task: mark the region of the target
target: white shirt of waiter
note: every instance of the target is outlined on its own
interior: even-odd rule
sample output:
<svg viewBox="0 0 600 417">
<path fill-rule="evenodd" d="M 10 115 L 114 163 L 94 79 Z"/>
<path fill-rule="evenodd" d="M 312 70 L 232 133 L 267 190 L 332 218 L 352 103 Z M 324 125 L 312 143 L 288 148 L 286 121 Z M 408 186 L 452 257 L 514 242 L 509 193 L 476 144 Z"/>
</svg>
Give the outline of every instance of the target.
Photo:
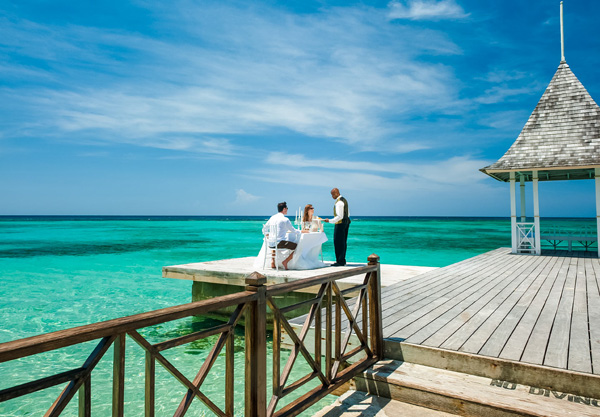
<svg viewBox="0 0 600 417">
<path fill-rule="evenodd" d="M 341 199 L 342 197 L 341 195 L 336 199 L 335 206 L 335 212 L 336 216 L 328 221 L 330 222 L 328 223 L 335 224 L 339 222 L 343 219 L 344 215 L 344 203 Z M 349 212 L 347 216 L 350 216 Z"/>
<path fill-rule="evenodd" d="M 266 233 L 270 224 L 277 224 L 278 230 L 277 242 L 284 240 L 292 241 L 297 243 L 297 238 L 299 233 L 293 226 L 291 222 L 283 213 L 279 212 L 271 217 L 268 221 L 263 228 L 263 233 Z M 285 236 L 289 233 L 289 236 Z"/>
</svg>

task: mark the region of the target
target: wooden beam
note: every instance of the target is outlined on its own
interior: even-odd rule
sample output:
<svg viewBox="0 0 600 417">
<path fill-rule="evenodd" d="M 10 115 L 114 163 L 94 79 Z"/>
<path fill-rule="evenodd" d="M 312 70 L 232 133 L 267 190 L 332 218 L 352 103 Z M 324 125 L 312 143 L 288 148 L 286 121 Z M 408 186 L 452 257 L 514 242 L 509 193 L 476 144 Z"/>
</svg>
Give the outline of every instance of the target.
<svg viewBox="0 0 600 417">
<path fill-rule="evenodd" d="M 539 200 L 538 181 L 538 171 L 533 171 L 533 194 L 534 216 L 534 222 L 535 228 L 534 232 L 535 236 L 535 251 L 536 255 L 541 255 L 540 223 Z"/>
<path fill-rule="evenodd" d="M 526 204 L 525 183 L 525 176 L 521 172 L 520 177 L 520 198 L 521 218 L 521 222 L 526 222 Z"/>
<path fill-rule="evenodd" d="M 510 172 L 510 200 L 511 222 L 511 249 L 512 253 L 517 253 L 517 242 L 516 209 L 516 197 L 515 176 L 515 172 Z"/>
</svg>

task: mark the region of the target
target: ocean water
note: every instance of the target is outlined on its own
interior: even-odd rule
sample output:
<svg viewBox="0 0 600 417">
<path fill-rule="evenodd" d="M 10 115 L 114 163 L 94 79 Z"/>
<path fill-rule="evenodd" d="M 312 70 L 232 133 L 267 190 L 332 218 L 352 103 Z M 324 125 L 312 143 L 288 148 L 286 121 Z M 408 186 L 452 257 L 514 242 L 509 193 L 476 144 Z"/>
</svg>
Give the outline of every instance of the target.
<svg viewBox="0 0 600 417">
<path fill-rule="evenodd" d="M 191 301 L 191 282 L 161 278 L 161 266 L 256 255 L 262 243 L 261 226 L 269 216 L 261 217 L 0 217 L 0 343 L 58 330 L 185 303 Z M 348 261 L 363 263 L 372 252 L 379 255 L 382 263 L 428 266 L 444 266 L 510 244 L 510 220 L 502 218 L 385 218 L 359 217 L 352 220 L 348 242 Z M 81 365 L 93 347 L 89 345 L 69 348 L 0 365 L 0 389 Z M 143 410 L 143 351 L 128 339 L 127 367 L 126 415 L 141 415 Z M 0 416 L 39 415 L 48 408 L 61 390 L 57 387 L 0 404 Z M 112 354 L 108 353 L 93 374 L 93 410 L 95 415 L 110 415 L 110 377 L 112 370 Z M 196 374 L 199 361 L 208 354 L 215 340 L 206 340 L 168 351 L 167 355 L 191 380 Z M 157 365 L 157 415 L 172 414 L 186 390 Z M 206 321 L 188 319 L 146 329 L 143 334 L 154 342 L 193 332 L 207 325 Z M 595 219 L 548 219 L 541 226 L 558 226 L 564 230 L 595 229 Z M 220 358 L 203 390 L 218 396 L 224 385 L 224 358 Z M 329 240 L 323 247 L 325 260 L 334 260 L 332 226 L 324 225 Z M 243 413 L 243 378 L 237 378 L 236 414 Z M 237 339 L 236 362 L 243 366 L 243 333 Z M 196 402 L 188 415 L 213 415 Z M 76 415 L 76 400 L 63 415 Z M 302 414 L 307 416 L 324 405 L 330 398 Z M 299 364 L 292 379 L 305 375 Z"/>
</svg>

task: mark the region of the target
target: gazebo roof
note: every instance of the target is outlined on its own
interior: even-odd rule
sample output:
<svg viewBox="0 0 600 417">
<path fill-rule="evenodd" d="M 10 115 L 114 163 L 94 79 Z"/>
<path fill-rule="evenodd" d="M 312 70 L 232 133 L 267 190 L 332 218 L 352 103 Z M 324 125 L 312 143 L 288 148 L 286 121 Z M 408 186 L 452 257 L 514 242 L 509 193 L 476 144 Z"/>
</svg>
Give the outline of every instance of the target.
<svg viewBox="0 0 600 417">
<path fill-rule="evenodd" d="M 500 181 L 508 181 L 510 172 L 526 172 L 526 180 L 531 180 L 530 170 L 539 170 L 539 181 L 594 178 L 594 168 L 600 168 L 600 108 L 571 70 L 565 61 L 562 61 L 551 81 L 517 139 L 506 153 L 495 163 L 480 170 Z"/>
</svg>

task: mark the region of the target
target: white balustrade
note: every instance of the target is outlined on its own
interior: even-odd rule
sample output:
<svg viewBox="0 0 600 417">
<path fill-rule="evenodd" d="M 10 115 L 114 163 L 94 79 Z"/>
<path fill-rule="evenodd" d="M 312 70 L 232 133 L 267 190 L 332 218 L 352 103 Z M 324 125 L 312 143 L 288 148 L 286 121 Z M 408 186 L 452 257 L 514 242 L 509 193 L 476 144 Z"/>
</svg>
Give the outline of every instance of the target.
<svg viewBox="0 0 600 417">
<path fill-rule="evenodd" d="M 535 223 L 525 222 L 516 222 L 517 253 L 536 253 L 536 236 Z"/>
</svg>

